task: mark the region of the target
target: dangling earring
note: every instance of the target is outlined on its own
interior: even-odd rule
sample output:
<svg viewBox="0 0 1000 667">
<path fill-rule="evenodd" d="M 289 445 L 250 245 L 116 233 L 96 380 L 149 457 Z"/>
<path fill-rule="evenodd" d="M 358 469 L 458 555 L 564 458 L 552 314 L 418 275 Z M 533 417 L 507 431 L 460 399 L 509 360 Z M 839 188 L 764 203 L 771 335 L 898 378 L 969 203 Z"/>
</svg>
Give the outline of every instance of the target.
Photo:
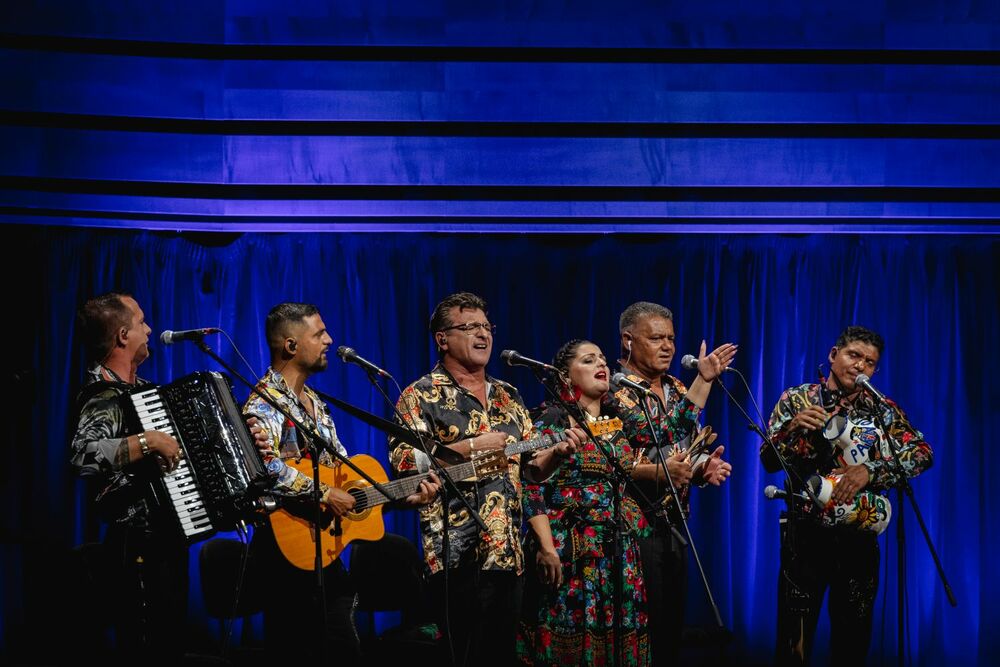
<svg viewBox="0 0 1000 667">
<path fill-rule="evenodd" d="M 565 401 L 574 403 L 578 401 L 582 395 L 582 391 L 579 387 L 569 384 L 571 385 L 564 385 L 560 392 L 560 397 Z"/>
<path fill-rule="evenodd" d="M 576 403 L 582 395 L 582 390 L 578 387 L 572 384 L 568 377 L 560 372 L 558 376 L 560 385 L 560 389 L 559 393 L 562 400 L 569 403 Z"/>
</svg>

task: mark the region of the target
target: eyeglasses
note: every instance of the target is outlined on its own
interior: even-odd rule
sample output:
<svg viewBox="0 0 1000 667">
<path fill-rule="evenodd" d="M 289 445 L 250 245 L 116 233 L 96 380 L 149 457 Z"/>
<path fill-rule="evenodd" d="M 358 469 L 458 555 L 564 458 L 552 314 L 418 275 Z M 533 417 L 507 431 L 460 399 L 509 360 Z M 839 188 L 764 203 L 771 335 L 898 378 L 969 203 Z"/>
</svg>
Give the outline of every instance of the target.
<svg viewBox="0 0 1000 667">
<path fill-rule="evenodd" d="M 484 333 L 495 334 L 496 330 L 496 326 L 487 322 L 482 323 L 468 323 L 460 325 L 455 325 L 443 328 L 439 331 L 444 332 L 451 330 L 459 330 L 469 336 L 473 336 L 481 329 Z"/>
</svg>

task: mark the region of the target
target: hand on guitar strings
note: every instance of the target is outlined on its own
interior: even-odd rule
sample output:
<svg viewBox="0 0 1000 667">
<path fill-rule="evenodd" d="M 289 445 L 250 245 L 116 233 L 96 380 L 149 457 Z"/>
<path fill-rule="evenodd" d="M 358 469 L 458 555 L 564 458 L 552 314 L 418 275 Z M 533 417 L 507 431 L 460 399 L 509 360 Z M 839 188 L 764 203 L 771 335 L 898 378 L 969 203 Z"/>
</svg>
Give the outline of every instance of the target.
<svg viewBox="0 0 1000 667">
<path fill-rule="evenodd" d="M 441 482 L 434 472 L 430 472 L 427 479 L 420 482 L 417 492 L 406 497 L 404 503 L 408 506 L 414 507 L 426 505 L 432 502 L 439 492 L 441 487 Z"/>
<path fill-rule="evenodd" d="M 574 426 L 565 430 L 565 439 L 561 442 L 554 446 L 553 451 L 558 455 L 564 458 L 571 456 L 586 442 L 588 438 L 585 432 L 579 426 Z"/>
<path fill-rule="evenodd" d="M 339 517 L 343 517 L 353 509 L 355 505 L 355 498 L 341 488 L 331 487 L 322 498 L 322 502 L 328 506 L 335 516 Z"/>
</svg>

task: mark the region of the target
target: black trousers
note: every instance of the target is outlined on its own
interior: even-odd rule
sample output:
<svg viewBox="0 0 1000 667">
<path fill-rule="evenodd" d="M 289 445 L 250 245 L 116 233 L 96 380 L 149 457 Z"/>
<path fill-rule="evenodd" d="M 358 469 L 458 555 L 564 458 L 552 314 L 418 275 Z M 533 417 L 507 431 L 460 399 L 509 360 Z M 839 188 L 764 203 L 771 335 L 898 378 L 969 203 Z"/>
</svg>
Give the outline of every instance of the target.
<svg viewBox="0 0 1000 667">
<path fill-rule="evenodd" d="M 472 561 L 451 569 L 449 573 L 447 598 L 444 587 L 444 575 L 441 571 L 430 578 L 430 589 L 437 623 L 444 635 L 446 627 L 450 629 L 451 643 L 454 653 L 454 664 L 445 634 L 443 640 L 444 664 L 506 667 L 516 664 L 515 645 L 516 626 L 520 612 L 523 582 L 521 577 L 512 572 L 480 571 L 478 564 Z M 448 603 L 447 618 L 444 611 L 446 599 Z"/>
<path fill-rule="evenodd" d="M 99 576 L 109 584 L 107 606 L 113 615 L 114 641 L 113 664 L 140 664 L 169 665 L 178 664 L 183 657 L 187 642 L 188 546 L 172 532 L 113 524 L 108 529 L 103 545 L 104 570 Z"/>
<path fill-rule="evenodd" d="M 871 641 L 873 608 L 878 586 L 880 556 L 876 536 L 847 527 L 827 528 L 806 520 L 790 520 L 781 527 L 781 568 L 779 573 L 776 665 L 808 665 L 814 636 L 825 593 L 829 588 L 829 612 L 831 627 L 831 665 L 864 665 Z"/>
<path fill-rule="evenodd" d="M 651 537 L 638 540 L 647 595 L 651 656 L 654 667 L 677 665 L 684 622 L 687 581 L 687 550 L 673 535 L 669 528 L 658 522 Z"/>
<path fill-rule="evenodd" d="M 325 619 L 316 584 L 315 571 L 295 568 L 282 555 L 269 526 L 263 526 L 256 530 L 251 545 L 251 563 L 248 574 L 257 590 L 263 604 L 265 641 L 269 653 L 278 656 L 288 655 L 292 645 L 296 656 L 314 658 L 325 656 L 325 663 L 351 666 L 361 664 L 360 641 L 354 623 L 355 591 L 346 568 L 339 559 L 323 569 L 325 604 Z M 321 647 L 315 639 L 322 634 L 326 640 Z"/>
</svg>

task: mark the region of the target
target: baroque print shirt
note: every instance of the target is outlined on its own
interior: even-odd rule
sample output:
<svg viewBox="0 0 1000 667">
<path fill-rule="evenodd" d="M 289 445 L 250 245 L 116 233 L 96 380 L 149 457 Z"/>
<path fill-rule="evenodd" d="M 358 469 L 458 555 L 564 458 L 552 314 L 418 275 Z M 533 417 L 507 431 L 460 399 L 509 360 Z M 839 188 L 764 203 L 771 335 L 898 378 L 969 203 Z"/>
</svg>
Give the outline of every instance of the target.
<svg viewBox="0 0 1000 667">
<path fill-rule="evenodd" d="M 439 362 L 432 371 L 409 386 L 402 393 L 396 406 L 406 425 L 442 444 L 447 445 L 491 431 L 505 433 L 508 444 L 529 438 L 533 432 L 530 417 L 517 390 L 507 383 L 488 377 L 487 405 L 483 405 L 477 397 L 456 382 Z M 456 498 L 449 498 L 449 563 L 451 568 L 472 561 L 478 562 L 483 570 L 512 571 L 520 573 L 523 567 L 523 555 L 520 543 L 521 511 L 519 457 L 509 459 L 507 474 L 474 483 L 462 483 L 458 486 L 472 507 L 476 508 L 489 532 L 481 536 L 478 526 L 468 515 L 465 506 Z M 419 511 L 425 562 L 432 574 L 443 570 L 443 503 L 440 496 Z M 390 462 L 396 474 L 401 476 L 425 470 L 428 465 L 425 454 L 404 443 L 390 438 Z"/>
</svg>

